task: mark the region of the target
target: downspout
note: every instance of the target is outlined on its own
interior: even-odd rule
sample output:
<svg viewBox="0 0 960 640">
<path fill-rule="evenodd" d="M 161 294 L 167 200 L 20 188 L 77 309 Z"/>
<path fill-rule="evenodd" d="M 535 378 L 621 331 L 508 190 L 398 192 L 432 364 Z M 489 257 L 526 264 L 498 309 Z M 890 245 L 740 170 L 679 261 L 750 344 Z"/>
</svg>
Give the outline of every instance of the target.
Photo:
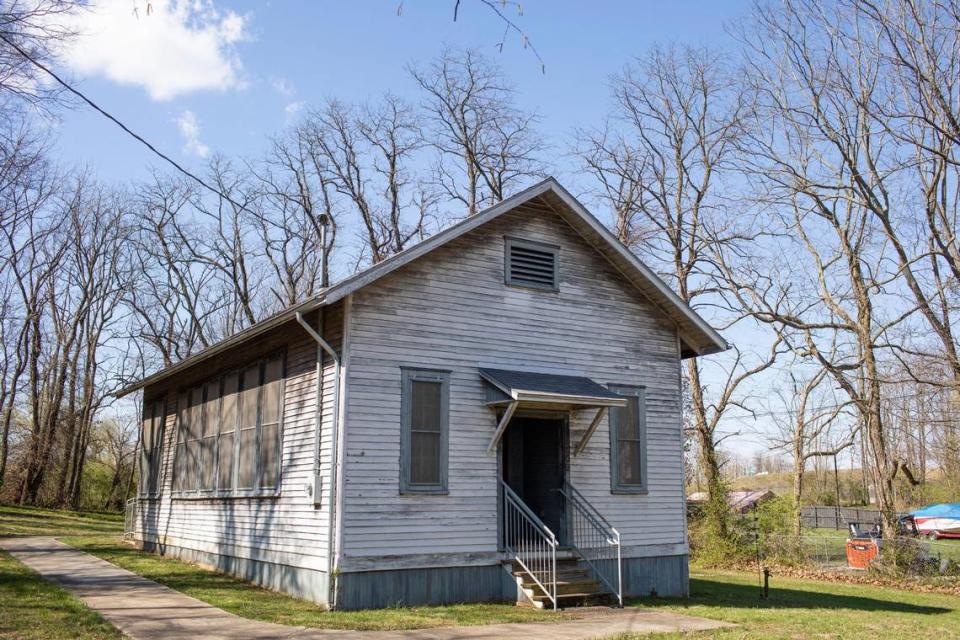
<svg viewBox="0 0 960 640">
<path fill-rule="evenodd" d="M 684 517 L 682 518 L 683 536 L 683 542 L 689 558 L 690 551 L 688 520 L 686 513 L 687 498 L 686 475 L 686 466 L 684 458 L 684 447 L 683 436 L 684 432 L 683 391 L 684 378 L 683 373 L 683 362 L 682 341 L 680 336 L 679 327 L 677 327 L 676 341 L 677 351 L 677 371 L 679 406 L 678 417 L 678 422 L 679 432 L 681 436 L 681 470 L 680 468 L 682 502 Z M 689 578 L 686 591 L 689 595 Z"/>
<path fill-rule="evenodd" d="M 341 358 L 324 338 L 305 321 L 301 313 L 297 311 L 296 320 L 317 343 L 316 405 L 315 414 L 315 442 L 313 499 L 315 508 L 321 505 L 322 493 L 322 481 L 320 468 L 322 419 L 323 363 L 323 353 L 328 354 L 334 363 L 333 397 L 332 402 L 332 425 L 331 458 L 329 486 L 330 498 L 327 527 L 328 531 L 327 570 L 329 590 L 327 602 L 332 608 L 335 580 L 333 575 L 334 569 L 334 551 L 333 547 L 336 497 L 336 484 L 338 461 L 339 409 L 339 394 L 341 371 Z M 324 309 L 320 309 L 321 324 L 325 313 Z"/>
<path fill-rule="evenodd" d="M 346 424 L 349 387 L 341 374 L 342 390 L 338 398 L 338 413 L 339 417 L 338 430 L 333 444 L 337 447 L 335 458 L 337 464 L 331 470 L 331 474 L 335 474 L 335 509 L 333 555 L 333 563 L 331 587 L 332 595 L 330 601 L 334 609 L 338 607 L 340 566 L 342 555 L 343 537 L 342 533 L 344 508 L 344 470 L 343 463 L 346 459 Z M 345 370 L 349 371 L 350 363 L 350 354 L 353 294 L 349 294 L 344 300 L 341 338 L 342 342 L 341 351 L 342 356 L 341 371 Z"/>
</svg>

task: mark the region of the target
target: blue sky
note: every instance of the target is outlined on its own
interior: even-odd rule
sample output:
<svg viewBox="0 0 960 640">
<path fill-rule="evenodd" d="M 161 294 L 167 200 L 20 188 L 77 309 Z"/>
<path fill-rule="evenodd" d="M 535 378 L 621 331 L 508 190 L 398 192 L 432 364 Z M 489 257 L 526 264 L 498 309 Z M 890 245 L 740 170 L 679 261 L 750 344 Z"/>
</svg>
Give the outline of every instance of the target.
<svg viewBox="0 0 960 640">
<path fill-rule="evenodd" d="M 284 128 L 297 106 L 315 104 L 330 96 L 350 101 L 376 96 L 386 90 L 415 99 L 415 93 L 404 66 L 435 57 L 443 45 L 478 48 L 498 60 L 515 86 L 521 106 L 539 111 L 543 119 L 540 129 L 558 152 L 563 150 L 573 128 L 601 123 L 609 105 L 608 79 L 632 57 L 658 42 L 694 43 L 722 47 L 730 45 L 722 25 L 743 15 L 749 3 L 692 0 L 685 2 L 588 2 L 532 0 L 523 3 L 524 16 L 511 15 L 527 33 L 546 63 L 544 75 L 534 55 L 522 49 L 519 38 L 510 35 L 502 55 L 495 51 L 503 30 L 499 18 L 477 0 L 462 0 L 458 22 L 452 22 L 452 0 L 406 0 L 398 17 L 399 0 L 272 2 L 218 0 L 204 7 L 203 13 L 182 16 L 186 26 L 217 26 L 233 13 L 242 20 L 242 35 L 220 38 L 220 56 L 235 65 L 232 81 L 211 80 L 169 96 L 151 96 L 167 75 L 203 76 L 189 67 L 200 57 L 171 55 L 171 48 L 188 44 L 189 34 L 142 47 L 143 38 L 122 39 L 108 35 L 90 36 L 81 47 L 98 49 L 96 53 L 70 52 L 66 58 L 72 77 L 85 92 L 177 160 L 195 168 L 203 165 L 197 151 L 256 156 L 265 146 L 269 136 Z M 100 116 L 85 108 L 64 113 L 57 137 L 64 161 L 88 165 L 104 179 L 124 182 L 144 176 L 156 159 Z M 163 0 L 152 0 L 152 15 L 146 15 L 146 0 L 116 0 L 118 5 L 103 4 L 96 11 L 113 11 L 121 29 L 172 30 L 161 14 L 166 10 Z M 189 147 L 179 126 L 186 112 L 192 114 L 196 142 Z M 558 159 L 557 174 L 565 177 L 565 160 Z"/>
<path fill-rule="evenodd" d="M 92 11 L 81 19 L 82 38 L 63 54 L 63 69 L 85 93 L 183 165 L 198 171 L 213 152 L 230 157 L 256 157 L 265 151 L 269 138 L 293 122 L 299 110 L 333 96 L 349 102 L 375 97 L 388 90 L 414 101 L 418 98 L 405 66 L 434 58 L 444 46 L 477 48 L 497 61 L 515 86 L 520 106 L 540 113 L 543 134 L 558 178 L 577 194 L 584 189 L 564 154 L 575 128 L 599 125 L 610 109 L 609 78 L 656 43 L 694 44 L 723 49 L 733 45 L 723 26 L 741 20 L 750 7 L 748 0 L 663 2 L 646 1 L 592 2 L 526 0 L 522 17 L 507 7 L 510 16 L 525 30 L 547 66 L 544 74 L 535 55 L 523 49 L 517 35 L 509 36 L 503 53 L 496 53 L 504 23 L 478 0 L 462 0 L 458 22 L 452 22 L 453 0 L 406 0 L 398 17 L 399 0 L 272 2 L 229 0 L 150 1 L 144 0 L 97 0 Z M 146 177 L 152 167 L 165 168 L 156 157 L 93 111 L 81 107 L 63 113 L 53 138 L 63 162 L 87 166 L 105 181 L 127 183 Z M 756 434 L 729 441 L 745 452 L 768 447 Z M 757 429 L 752 420 L 730 422 L 730 429 Z M 751 349 L 749 330 L 736 338 L 746 350 Z M 609 212 L 596 210 L 597 216 L 607 220 Z"/>
</svg>

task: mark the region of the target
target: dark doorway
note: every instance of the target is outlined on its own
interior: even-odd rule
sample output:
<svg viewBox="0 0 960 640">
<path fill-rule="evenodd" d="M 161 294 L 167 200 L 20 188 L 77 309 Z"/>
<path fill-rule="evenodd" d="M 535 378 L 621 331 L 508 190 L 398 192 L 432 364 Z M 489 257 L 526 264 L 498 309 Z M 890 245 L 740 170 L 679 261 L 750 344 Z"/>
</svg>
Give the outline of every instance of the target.
<svg viewBox="0 0 960 640">
<path fill-rule="evenodd" d="M 513 417 L 502 442 L 502 466 L 504 480 L 556 536 L 561 544 L 565 544 L 566 532 L 563 496 L 556 490 L 563 487 L 565 479 L 565 420 L 556 418 L 524 417 Z"/>
</svg>

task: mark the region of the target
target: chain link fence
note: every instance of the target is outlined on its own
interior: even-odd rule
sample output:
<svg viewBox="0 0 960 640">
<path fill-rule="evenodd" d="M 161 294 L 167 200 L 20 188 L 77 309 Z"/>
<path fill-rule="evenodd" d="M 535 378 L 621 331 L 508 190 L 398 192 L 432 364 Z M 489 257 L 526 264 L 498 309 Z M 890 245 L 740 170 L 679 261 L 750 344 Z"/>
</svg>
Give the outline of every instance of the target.
<svg viewBox="0 0 960 640">
<path fill-rule="evenodd" d="M 848 570 L 847 545 L 848 538 L 828 530 L 821 530 L 802 535 L 760 535 L 756 543 L 762 561 L 817 568 L 823 570 Z M 960 567 L 960 540 L 931 541 L 908 537 L 880 542 L 880 562 L 892 562 L 891 556 L 896 553 L 896 562 L 909 574 L 934 574 L 955 573 Z"/>
</svg>

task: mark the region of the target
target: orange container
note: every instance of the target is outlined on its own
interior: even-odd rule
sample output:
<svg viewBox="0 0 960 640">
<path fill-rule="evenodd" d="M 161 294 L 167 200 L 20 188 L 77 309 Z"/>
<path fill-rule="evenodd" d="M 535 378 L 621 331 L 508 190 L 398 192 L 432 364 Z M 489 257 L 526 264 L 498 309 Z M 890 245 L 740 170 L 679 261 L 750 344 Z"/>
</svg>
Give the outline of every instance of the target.
<svg viewBox="0 0 960 640">
<path fill-rule="evenodd" d="M 867 539 L 856 539 L 854 540 L 848 540 L 846 546 L 846 554 L 849 568 L 853 569 L 868 570 L 872 560 L 878 556 L 879 552 L 879 548 L 876 541 Z"/>
</svg>

